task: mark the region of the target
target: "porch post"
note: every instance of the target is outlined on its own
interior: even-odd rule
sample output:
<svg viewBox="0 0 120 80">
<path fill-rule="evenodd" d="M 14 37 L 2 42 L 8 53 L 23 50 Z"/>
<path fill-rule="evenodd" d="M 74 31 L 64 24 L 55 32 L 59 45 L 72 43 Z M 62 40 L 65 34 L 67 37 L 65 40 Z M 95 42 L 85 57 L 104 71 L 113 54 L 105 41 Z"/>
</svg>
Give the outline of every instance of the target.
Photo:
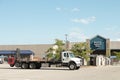
<svg viewBox="0 0 120 80">
<path fill-rule="evenodd" d="M 110 39 L 106 39 L 106 56 L 109 57 L 111 56 L 110 51 Z"/>
</svg>

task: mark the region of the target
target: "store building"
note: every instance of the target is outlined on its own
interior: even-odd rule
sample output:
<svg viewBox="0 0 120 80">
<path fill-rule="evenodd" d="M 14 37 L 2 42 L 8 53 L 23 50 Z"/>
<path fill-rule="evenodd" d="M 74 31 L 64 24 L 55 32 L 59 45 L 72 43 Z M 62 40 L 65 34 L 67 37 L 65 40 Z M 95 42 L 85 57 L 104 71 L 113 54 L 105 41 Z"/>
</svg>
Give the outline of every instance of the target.
<svg viewBox="0 0 120 80">
<path fill-rule="evenodd" d="M 113 57 L 114 55 L 115 57 L 114 52 L 120 52 L 120 42 L 118 41 L 110 41 L 110 39 L 105 38 L 99 35 L 96 35 L 96 36 L 90 39 L 87 39 L 86 42 L 87 42 L 89 46 L 89 50 L 90 49 L 94 51 L 90 54 L 90 65 L 95 65 L 99 63 L 103 63 L 103 60 L 105 64 L 102 65 L 104 65 L 108 63 L 109 63 L 107 59 Z M 100 59 L 97 57 L 100 55 L 104 57 L 100 57 Z M 100 62 L 97 61 L 100 60 Z M 107 61 L 104 61 L 105 60 Z"/>
</svg>

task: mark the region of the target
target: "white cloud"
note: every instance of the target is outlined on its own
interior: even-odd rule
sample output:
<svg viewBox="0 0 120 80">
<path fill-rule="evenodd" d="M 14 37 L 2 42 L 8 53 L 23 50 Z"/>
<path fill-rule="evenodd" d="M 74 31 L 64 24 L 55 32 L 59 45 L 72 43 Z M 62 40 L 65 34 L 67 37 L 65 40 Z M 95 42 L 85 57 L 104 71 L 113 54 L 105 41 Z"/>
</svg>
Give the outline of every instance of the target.
<svg viewBox="0 0 120 80">
<path fill-rule="evenodd" d="M 79 29 L 81 28 L 73 28 L 71 32 L 70 32 L 68 36 L 69 36 L 70 40 L 70 41 L 74 42 L 78 41 L 76 42 L 85 41 L 88 37 L 82 32 L 83 31 Z"/>
<path fill-rule="evenodd" d="M 89 17 L 85 19 L 84 18 L 76 19 L 72 19 L 72 22 L 85 24 L 88 24 L 96 21 L 96 17 L 94 16 L 90 17 Z"/>
<path fill-rule="evenodd" d="M 108 31 L 113 31 L 117 29 L 118 28 L 120 27 L 116 26 L 113 26 L 109 25 L 104 29 Z"/>
<path fill-rule="evenodd" d="M 74 8 L 73 7 L 72 12 L 79 12 L 81 10 L 78 8 Z"/>
<path fill-rule="evenodd" d="M 56 8 L 57 11 L 61 11 L 61 8 L 59 7 Z"/>
<path fill-rule="evenodd" d="M 71 9 L 65 8 L 56 7 L 56 10 L 59 11 L 72 12 L 79 12 L 81 10 L 79 8 L 75 8 Z"/>
</svg>

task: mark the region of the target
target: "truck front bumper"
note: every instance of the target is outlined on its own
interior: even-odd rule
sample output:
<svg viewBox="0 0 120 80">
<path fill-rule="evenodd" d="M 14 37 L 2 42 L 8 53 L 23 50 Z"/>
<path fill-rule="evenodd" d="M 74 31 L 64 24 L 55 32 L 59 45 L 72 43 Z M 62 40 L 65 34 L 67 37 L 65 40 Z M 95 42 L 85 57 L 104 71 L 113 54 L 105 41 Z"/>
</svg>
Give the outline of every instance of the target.
<svg viewBox="0 0 120 80">
<path fill-rule="evenodd" d="M 78 67 L 82 65 L 80 63 L 76 63 L 77 68 Z"/>
</svg>

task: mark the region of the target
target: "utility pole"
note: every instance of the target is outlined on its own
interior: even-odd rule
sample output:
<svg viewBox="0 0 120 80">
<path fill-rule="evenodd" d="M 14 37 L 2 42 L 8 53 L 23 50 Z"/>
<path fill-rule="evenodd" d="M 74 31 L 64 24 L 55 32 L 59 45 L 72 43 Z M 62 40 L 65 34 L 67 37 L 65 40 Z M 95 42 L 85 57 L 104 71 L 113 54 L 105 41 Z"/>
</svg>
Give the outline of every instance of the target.
<svg viewBox="0 0 120 80">
<path fill-rule="evenodd" d="M 66 40 L 65 43 L 65 47 L 67 51 L 69 46 L 68 38 L 68 34 L 65 34 L 65 38 Z"/>
<path fill-rule="evenodd" d="M 65 34 L 66 41 L 67 43 L 67 40 L 68 34 Z"/>
</svg>

